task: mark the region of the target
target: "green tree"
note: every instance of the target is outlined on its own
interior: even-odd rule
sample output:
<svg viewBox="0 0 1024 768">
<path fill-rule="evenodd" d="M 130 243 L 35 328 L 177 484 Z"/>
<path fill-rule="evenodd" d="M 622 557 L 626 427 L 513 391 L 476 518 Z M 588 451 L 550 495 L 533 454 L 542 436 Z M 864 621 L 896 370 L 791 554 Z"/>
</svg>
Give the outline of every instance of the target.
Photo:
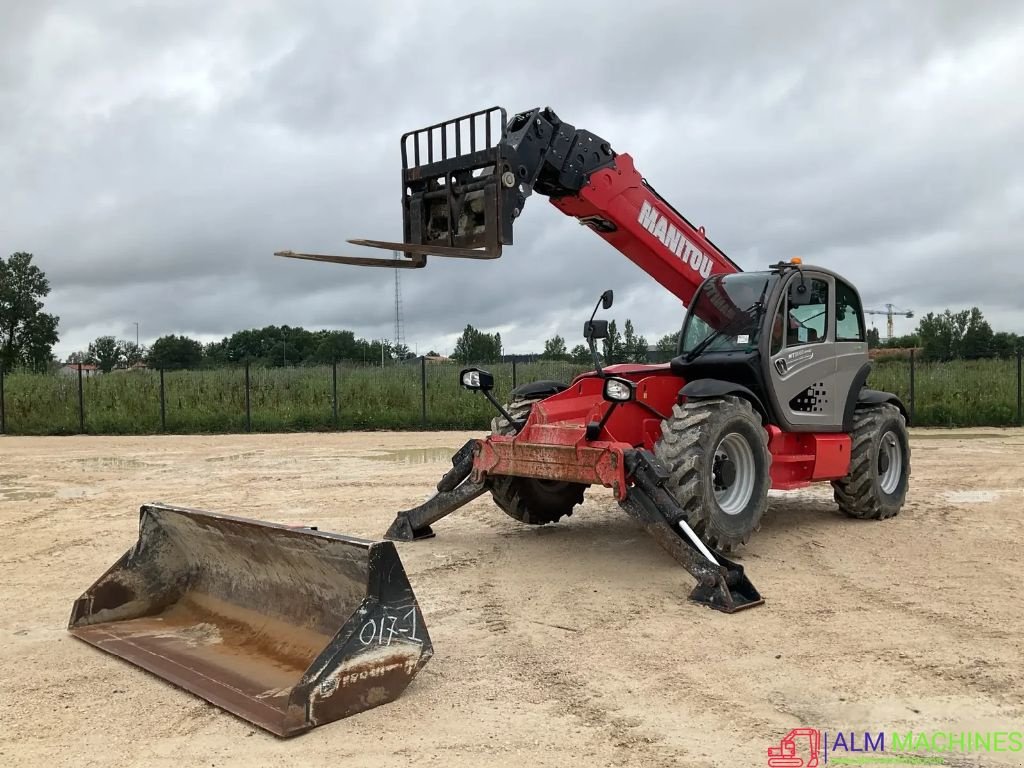
<svg viewBox="0 0 1024 768">
<path fill-rule="evenodd" d="M 623 336 L 623 348 L 624 360 L 628 362 L 643 363 L 648 362 L 648 343 L 644 336 L 636 334 L 633 326 L 631 320 L 627 318 L 625 322 Z"/>
<path fill-rule="evenodd" d="M 990 325 L 984 318 L 978 307 L 972 307 L 964 324 L 964 330 L 960 341 L 959 358 L 974 359 L 992 357 L 994 353 L 993 346 L 994 333 Z"/>
<path fill-rule="evenodd" d="M 609 365 L 617 363 L 623 362 L 625 358 L 625 352 L 624 343 L 621 335 L 617 329 L 615 321 L 613 320 L 608 323 L 608 336 L 602 340 L 604 363 Z"/>
<path fill-rule="evenodd" d="M 58 340 L 57 327 L 60 318 L 42 311 L 42 301 L 50 292 L 49 282 L 44 273 L 31 263 L 34 255 L 17 251 L 6 259 L 0 258 L 0 365 L 8 369 L 23 366 L 36 370 L 44 370 L 53 358 L 52 349 Z"/>
<path fill-rule="evenodd" d="M 1017 334 L 1005 332 L 998 332 L 993 334 L 992 345 L 993 355 L 1003 358 L 1014 357 L 1019 349 L 1022 347 L 1022 340 Z"/>
<path fill-rule="evenodd" d="M 316 346 L 313 356 L 316 362 L 325 363 L 331 363 L 344 360 L 356 360 L 361 358 L 361 351 L 353 332 L 346 330 L 338 331 L 324 331 L 314 335 L 317 339 Z"/>
<path fill-rule="evenodd" d="M 944 314 L 939 315 L 929 312 L 920 319 L 917 331 L 925 358 L 935 360 L 951 360 L 955 355 L 955 349 L 962 334 L 962 328 L 957 327 L 959 318 L 955 316 L 947 309 Z"/>
<path fill-rule="evenodd" d="M 409 349 L 407 345 L 403 344 L 397 344 L 392 347 L 391 354 L 394 359 L 400 361 L 414 358 L 415 356 Z"/>
<path fill-rule="evenodd" d="M 979 308 L 974 307 L 954 313 L 947 309 L 939 315 L 930 312 L 920 319 L 917 333 L 925 358 L 933 360 L 948 360 L 960 358 L 975 359 L 992 356 L 994 333 Z"/>
<path fill-rule="evenodd" d="M 367 341 L 360 338 L 358 345 L 361 351 L 361 359 L 370 364 L 374 365 L 385 364 L 392 359 L 392 345 L 390 341 L 386 340 L 377 340 Z"/>
<path fill-rule="evenodd" d="M 125 340 L 120 342 L 122 361 L 127 367 L 131 367 L 137 364 L 145 361 L 148 352 L 145 346 L 132 341 Z"/>
<path fill-rule="evenodd" d="M 909 334 L 911 335 L 898 336 L 885 340 L 883 346 L 887 348 L 900 349 L 905 349 L 916 348 L 920 346 L 920 340 L 917 334 Z"/>
<path fill-rule="evenodd" d="M 104 373 L 108 373 L 122 361 L 122 345 L 114 337 L 109 335 L 99 337 L 88 345 L 88 356 Z"/>
<path fill-rule="evenodd" d="M 227 344 L 229 339 L 225 338 L 220 341 L 206 343 L 203 348 L 203 359 L 206 366 L 211 367 L 220 367 L 229 364 Z"/>
<path fill-rule="evenodd" d="M 151 367 L 165 369 L 179 369 L 199 367 L 203 359 L 203 347 L 200 342 L 185 336 L 167 335 L 159 338 L 153 343 L 149 351 L 148 362 Z"/>
<path fill-rule="evenodd" d="M 569 353 L 570 358 L 573 363 L 584 364 L 592 363 L 592 357 L 589 348 L 582 344 L 577 344 Z"/>
<path fill-rule="evenodd" d="M 559 335 L 555 335 L 554 337 L 545 341 L 544 346 L 544 350 L 540 357 L 542 359 L 551 360 L 566 361 L 570 359 L 567 349 L 565 339 Z"/>
<path fill-rule="evenodd" d="M 866 339 L 869 349 L 877 348 L 881 346 L 881 341 L 879 332 L 877 328 L 869 328 L 866 333 Z"/>
<path fill-rule="evenodd" d="M 663 335 L 656 343 L 656 351 L 659 362 L 667 362 L 677 355 L 679 339 L 681 331 L 676 331 L 675 333 Z"/>
<path fill-rule="evenodd" d="M 462 334 L 456 343 L 452 357 L 462 363 L 477 363 L 494 362 L 500 360 L 502 354 L 500 334 L 496 333 L 492 335 L 478 330 L 467 324 Z"/>
</svg>

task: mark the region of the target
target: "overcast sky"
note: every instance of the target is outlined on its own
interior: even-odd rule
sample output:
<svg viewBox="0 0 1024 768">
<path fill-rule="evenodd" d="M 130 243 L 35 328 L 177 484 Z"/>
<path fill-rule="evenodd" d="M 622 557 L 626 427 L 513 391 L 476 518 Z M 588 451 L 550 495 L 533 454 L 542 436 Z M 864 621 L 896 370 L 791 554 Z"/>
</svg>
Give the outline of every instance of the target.
<svg viewBox="0 0 1024 768">
<path fill-rule="evenodd" d="M 262 2 L 258 0 L 145 2 L 0 0 L 0 252 L 30 251 L 52 282 L 46 309 L 60 315 L 61 357 L 103 334 L 134 338 L 136 320 L 144 343 L 169 332 L 216 340 L 238 329 L 272 324 L 348 328 L 367 338 L 392 336 L 394 272 L 274 258 L 275 249 L 377 256 L 344 242 L 349 237 L 401 239 L 399 134 L 496 103 L 516 112 L 543 105 L 628 153 L 655 187 L 747 271 L 796 255 L 848 275 L 873 308 L 889 302 L 922 313 L 979 304 L 997 329 L 1024 332 L 1024 3 L 1017 2 L 597 2 Z M 465 324 L 501 332 L 507 351 L 535 351 L 557 331 L 573 346 L 599 292 L 616 289 L 615 318 L 629 318 L 651 341 L 678 328 L 683 314 L 678 301 L 596 236 L 535 195 L 517 224 L 516 243 L 496 262 L 432 259 L 426 268 L 401 274 L 408 346 L 449 352 Z M 917 320 L 901 320 L 896 331 L 909 331 Z"/>
</svg>

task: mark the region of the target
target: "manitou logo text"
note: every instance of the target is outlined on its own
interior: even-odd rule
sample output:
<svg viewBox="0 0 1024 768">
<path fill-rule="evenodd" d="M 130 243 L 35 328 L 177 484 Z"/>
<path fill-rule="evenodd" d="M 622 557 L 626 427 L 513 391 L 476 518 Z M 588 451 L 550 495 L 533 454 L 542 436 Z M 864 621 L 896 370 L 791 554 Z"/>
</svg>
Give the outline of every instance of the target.
<svg viewBox="0 0 1024 768">
<path fill-rule="evenodd" d="M 713 263 L 710 257 L 698 249 L 688 241 L 680 230 L 669 222 L 668 218 L 645 200 L 642 205 L 638 218 L 639 223 L 658 239 L 670 251 L 705 279 L 711 274 Z"/>
</svg>

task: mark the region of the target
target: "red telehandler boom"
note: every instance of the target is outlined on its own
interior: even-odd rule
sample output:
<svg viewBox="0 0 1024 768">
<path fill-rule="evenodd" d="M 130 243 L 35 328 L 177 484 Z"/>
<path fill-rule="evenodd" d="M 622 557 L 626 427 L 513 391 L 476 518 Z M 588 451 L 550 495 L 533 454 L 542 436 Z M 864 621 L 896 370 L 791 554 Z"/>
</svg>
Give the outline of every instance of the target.
<svg viewBox="0 0 1024 768">
<path fill-rule="evenodd" d="M 401 260 L 278 252 L 282 256 L 365 266 L 420 268 L 430 255 L 493 260 L 513 241 L 513 226 L 532 192 L 548 197 L 557 208 L 590 228 L 688 306 L 675 359 L 665 365 L 602 365 L 594 343 L 607 334 L 607 322 L 591 318 L 583 326 L 595 366 L 569 383 L 542 381 L 518 386 L 504 406 L 492 396 L 493 376 L 473 367 L 460 372 L 461 385 L 483 393 L 499 411 L 488 437 L 469 441 L 453 458 L 453 467 L 437 484 L 437 494 L 419 507 L 399 513 L 386 536 L 401 541 L 434 535 L 430 525 L 488 490 L 501 510 L 525 524 L 549 524 L 571 514 L 589 486 L 603 485 L 698 581 L 689 599 L 729 613 L 764 602 L 738 565 L 721 554 L 744 545 L 763 519 L 769 488 L 794 489 L 819 481 L 831 482 L 840 511 L 855 518 L 883 519 L 897 514 L 905 500 L 911 471 L 906 409 L 895 395 L 866 388 L 868 360 L 863 309 L 857 290 L 839 274 L 793 261 L 745 273 L 646 182 L 628 154 L 617 154 L 605 139 L 561 121 L 549 108 L 508 115 L 496 107 L 408 133 L 402 137 L 403 243 L 352 239 L 356 244 L 404 252 Z M 613 292 L 605 290 L 598 304 L 610 308 Z"/>
</svg>

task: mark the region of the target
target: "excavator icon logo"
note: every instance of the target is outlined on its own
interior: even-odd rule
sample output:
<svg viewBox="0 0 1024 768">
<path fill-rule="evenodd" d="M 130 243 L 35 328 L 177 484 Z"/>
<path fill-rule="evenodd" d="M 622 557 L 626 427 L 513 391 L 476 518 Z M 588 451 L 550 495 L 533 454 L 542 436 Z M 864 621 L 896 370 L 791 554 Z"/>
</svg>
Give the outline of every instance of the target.
<svg viewBox="0 0 1024 768">
<path fill-rule="evenodd" d="M 778 747 L 768 747 L 767 751 L 769 768 L 817 768 L 819 764 L 819 756 L 821 741 L 821 735 L 818 730 L 809 728 L 798 728 L 790 731 L 781 741 Z M 805 739 L 807 743 L 807 754 L 806 759 L 798 755 L 797 745 Z"/>
</svg>

